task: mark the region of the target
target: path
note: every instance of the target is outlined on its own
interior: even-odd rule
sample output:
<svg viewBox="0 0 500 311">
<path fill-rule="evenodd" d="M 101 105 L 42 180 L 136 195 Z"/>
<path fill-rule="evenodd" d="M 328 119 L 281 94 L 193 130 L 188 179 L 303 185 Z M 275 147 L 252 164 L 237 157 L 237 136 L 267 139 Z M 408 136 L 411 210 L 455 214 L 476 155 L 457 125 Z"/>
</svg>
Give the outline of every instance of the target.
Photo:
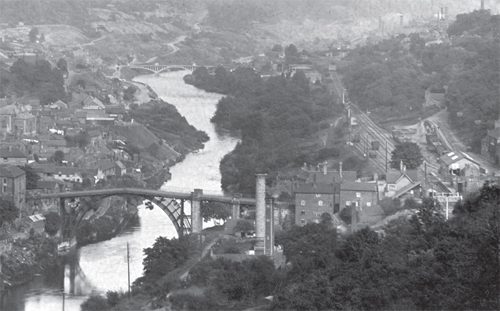
<svg viewBox="0 0 500 311">
<path fill-rule="evenodd" d="M 214 245 L 222 238 L 223 234 L 222 233 L 219 235 L 212 241 L 203 249 L 199 259 L 190 263 L 185 269 L 187 269 L 187 271 L 183 273 L 180 277 L 180 279 L 184 280 L 188 276 L 190 269 L 196 265 L 201 259 L 201 258 L 205 257 Z"/>
</svg>

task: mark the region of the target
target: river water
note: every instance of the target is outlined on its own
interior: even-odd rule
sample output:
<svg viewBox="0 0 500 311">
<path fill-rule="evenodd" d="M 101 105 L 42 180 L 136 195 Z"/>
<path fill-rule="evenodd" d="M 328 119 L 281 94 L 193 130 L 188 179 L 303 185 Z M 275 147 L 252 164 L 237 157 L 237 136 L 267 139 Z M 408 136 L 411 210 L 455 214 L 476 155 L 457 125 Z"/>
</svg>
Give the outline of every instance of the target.
<svg viewBox="0 0 500 311">
<path fill-rule="evenodd" d="M 143 249 L 152 246 L 157 237 L 164 236 L 171 238 L 177 236 L 174 226 L 165 213 L 158 208 L 150 210 L 139 207 L 139 223 L 129 227 L 113 239 L 79 248 L 74 261 L 67 265 L 51 271 L 29 283 L 10 290 L 4 298 L 1 310 L 50 311 L 63 309 L 63 291 L 65 310 L 80 310 L 80 304 L 92 293 L 105 294 L 107 290 L 127 292 L 128 283 L 126 254 L 128 242 L 130 250 L 130 280 L 134 280 L 142 275 Z M 190 192 L 197 188 L 209 194 L 221 194 L 219 164 L 222 157 L 234 149 L 239 139 L 225 132 L 216 130 L 210 120 L 216 109 L 216 104 L 221 95 L 203 91 L 184 83 L 183 78 L 185 71 L 163 73 L 159 76 L 150 75 L 135 77 L 135 81 L 146 83 L 164 100 L 174 105 L 190 124 L 207 133 L 210 138 L 203 149 L 198 152 L 187 155 L 184 160 L 171 168 L 172 179 L 163 185 L 162 189 Z M 75 271 L 74 286 L 70 285 L 70 270 Z"/>
</svg>

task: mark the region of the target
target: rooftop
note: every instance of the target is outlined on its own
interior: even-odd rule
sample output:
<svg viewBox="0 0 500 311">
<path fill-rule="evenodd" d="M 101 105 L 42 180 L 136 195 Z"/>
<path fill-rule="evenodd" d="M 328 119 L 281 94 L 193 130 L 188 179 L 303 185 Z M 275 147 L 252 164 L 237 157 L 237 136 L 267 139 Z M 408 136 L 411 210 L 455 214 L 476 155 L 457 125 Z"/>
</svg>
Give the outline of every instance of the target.
<svg viewBox="0 0 500 311">
<path fill-rule="evenodd" d="M 464 158 L 464 157 L 460 152 L 456 151 L 451 151 L 441 156 L 440 160 L 446 164 L 447 166 L 452 164 Z"/>
<path fill-rule="evenodd" d="M 14 146 L 10 146 L 6 147 L 1 147 L 0 150 L 0 158 L 26 158 L 26 155 L 18 148 Z"/>
<path fill-rule="evenodd" d="M 3 177 L 16 178 L 25 174 L 25 172 L 21 169 L 18 167 L 14 165 L 0 165 L 0 176 Z"/>
<path fill-rule="evenodd" d="M 376 183 L 356 182 L 345 182 L 340 185 L 340 190 L 343 191 L 361 191 L 376 192 L 377 190 L 377 185 Z"/>
</svg>

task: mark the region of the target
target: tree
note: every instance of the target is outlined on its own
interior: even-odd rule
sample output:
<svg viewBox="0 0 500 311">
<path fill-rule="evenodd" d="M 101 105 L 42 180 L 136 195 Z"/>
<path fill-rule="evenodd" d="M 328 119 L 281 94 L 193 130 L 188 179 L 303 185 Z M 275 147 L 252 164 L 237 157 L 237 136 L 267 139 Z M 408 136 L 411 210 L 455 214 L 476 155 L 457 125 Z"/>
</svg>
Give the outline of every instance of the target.
<svg viewBox="0 0 500 311">
<path fill-rule="evenodd" d="M 27 165 L 22 166 L 18 166 L 26 173 L 26 190 L 31 190 L 36 189 L 37 183 L 40 178 L 40 176 L 34 171 L 32 167 L 26 164 Z"/>
<path fill-rule="evenodd" d="M 28 35 L 29 37 L 29 41 L 33 43 L 36 42 L 38 34 L 39 34 L 39 31 L 37 27 L 33 27 L 30 31 Z"/>
<path fill-rule="evenodd" d="M 59 150 L 55 151 L 55 152 L 53 156 L 53 162 L 60 164 L 64 161 L 64 155 L 63 151 Z"/>
<path fill-rule="evenodd" d="M 68 74 L 68 66 L 67 62 L 64 58 L 60 58 L 57 63 L 57 69 L 58 67 L 61 71 L 66 73 L 67 76 Z M 83 88 L 85 88 L 84 86 Z"/>
<path fill-rule="evenodd" d="M 245 220 L 239 220 L 236 225 L 234 229 L 235 232 L 247 232 L 255 229 L 254 227 L 249 221 Z"/>
<path fill-rule="evenodd" d="M 224 221 L 231 216 L 231 212 L 230 209 L 227 204 L 216 202 L 209 202 L 203 204 L 201 210 L 201 214 L 205 222 L 213 219 L 216 220 L 222 220 Z"/>
<path fill-rule="evenodd" d="M 407 169 L 417 169 L 423 162 L 423 157 L 420 148 L 416 143 L 412 142 L 404 142 L 404 143 L 397 145 L 395 149 L 392 152 L 391 163 L 391 167 L 397 169 L 400 167 L 400 163 L 402 160 Z"/>
<path fill-rule="evenodd" d="M 52 212 L 50 212 L 44 215 L 45 219 L 45 232 L 50 235 L 55 235 L 59 230 L 61 223 L 61 219 L 58 213 Z"/>
<path fill-rule="evenodd" d="M 273 52 L 277 52 L 279 53 L 283 51 L 283 47 L 279 44 L 275 44 L 272 49 Z"/>
<path fill-rule="evenodd" d="M 16 219 L 18 217 L 19 213 L 19 209 L 17 208 L 13 202 L 0 198 L 0 226 L 4 224 L 5 223 L 9 223 Z"/>
</svg>

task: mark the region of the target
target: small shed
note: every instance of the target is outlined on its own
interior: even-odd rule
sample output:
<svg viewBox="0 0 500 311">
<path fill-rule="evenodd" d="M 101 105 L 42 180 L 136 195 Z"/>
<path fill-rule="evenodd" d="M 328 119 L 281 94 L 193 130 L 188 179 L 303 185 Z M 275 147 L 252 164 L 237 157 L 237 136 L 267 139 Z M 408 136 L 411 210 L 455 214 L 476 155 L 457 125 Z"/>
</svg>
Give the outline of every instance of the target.
<svg viewBox="0 0 500 311">
<path fill-rule="evenodd" d="M 44 232 L 45 228 L 45 218 L 43 215 L 39 214 L 35 214 L 35 215 L 28 216 L 28 222 L 30 226 L 30 229 L 33 228 L 35 232 L 42 233 L 40 232 Z"/>
</svg>

